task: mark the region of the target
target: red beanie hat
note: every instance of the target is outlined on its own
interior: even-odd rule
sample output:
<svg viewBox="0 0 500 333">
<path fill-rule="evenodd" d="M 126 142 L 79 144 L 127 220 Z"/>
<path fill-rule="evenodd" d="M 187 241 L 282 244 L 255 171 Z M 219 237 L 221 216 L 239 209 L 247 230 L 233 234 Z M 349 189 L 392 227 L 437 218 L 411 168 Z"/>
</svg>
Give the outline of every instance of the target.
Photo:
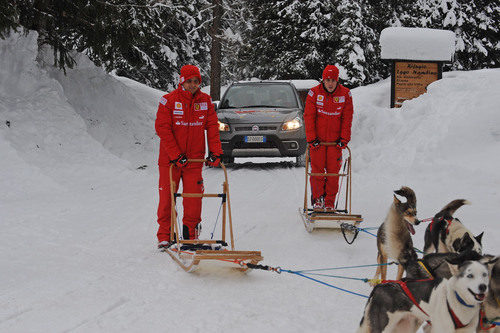
<svg viewBox="0 0 500 333">
<path fill-rule="evenodd" d="M 336 81 L 338 81 L 339 75 L 339 69 L 334 65 L 327 65 L 324 70 L 322 74 L 322 78 L 323 80 L 328 79 L 333 79 Z"/>
<path fill-rule="evenodd" d="M 197 66 L 191 65 L 185 65 L 181 68 L 180 73 L 180 84 L 182 84 L 187 80 L 193 77 L 197 77 L 200 83 L 201 83 L 201 76 L 200 71 Z"/>
</svg>

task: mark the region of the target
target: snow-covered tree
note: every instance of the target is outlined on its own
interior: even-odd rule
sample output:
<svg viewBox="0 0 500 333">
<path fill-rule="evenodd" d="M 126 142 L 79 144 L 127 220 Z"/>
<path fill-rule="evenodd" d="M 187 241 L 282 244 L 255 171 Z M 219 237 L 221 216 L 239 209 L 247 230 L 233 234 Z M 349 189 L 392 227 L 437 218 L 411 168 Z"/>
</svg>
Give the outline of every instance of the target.
<svg viewBox="0 0 500 333">
<path fill-rule="evenodd" d="M 369 58 L 372 63 L 376 63 L 377 49 L 373 44 L 378 44 L 375 33 L 364 21 L 364 13 L 361 4 L 348 0 L 342 0 L 338 7 L 342 20 L 339 26 L 340 34 L 340 46 L 336 51 L 336 58 L 339 66 L 343 67 L 344 81 L 349 86 L 356 86 L 364 83 L 371 82 L 379 78 L 376 74 L 377 70 L 376 66 L 369 66 Z M 366 2 L 364 5 L 369 6 Z"/>
</svg>

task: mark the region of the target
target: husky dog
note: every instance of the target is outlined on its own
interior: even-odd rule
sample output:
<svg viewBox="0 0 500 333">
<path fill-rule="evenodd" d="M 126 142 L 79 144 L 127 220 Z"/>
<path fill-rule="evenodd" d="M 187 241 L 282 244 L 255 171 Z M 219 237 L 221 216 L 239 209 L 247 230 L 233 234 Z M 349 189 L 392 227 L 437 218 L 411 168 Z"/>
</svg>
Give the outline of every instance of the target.
<svg viewBox="0 0 500 333">
<path fill-rule="evenodd" d="M 432 221 L 426 229 L 424 238 L 425 242 L 424 249 L 425 254 L 433 252 L 443 253 L 448 252 L 462 252 L 468 250 L 473 250 L 482 254 L 482 244 L 481 244 L 483 233 L 479 234 L 478 236 L 474 236 L 458 219 L 453 217 L 456 210 L 462 206 L 470 203 L 466 200 L 462 199 L 458 199 L 449 203 L 438 213 L 434 217 Z"/>
<path fill-rule="evenodd" d="M 479 319 L 480 306 L 486 296 L 488 288 L 488 269 L 486 265 L 476 261 L 468 261 L 459 266 L 454 276 L 449 279 L 438 278 L 434 279 L 407 281 L 404 287 L 400 281 L 380 284 L 373 289 L 365 307 L 364 314 L 357 333 L 390 333 L 416 332 L 422 323 L 427 320 L 431 322 L 429 328 L 432 333 L 467 332 L 475 332 Z M 407 288 L 405 292 L 403 288 Z"/>
<path fill-rule="evenodd" d="M 466 261 L 481 261 L 482 263 L 486 263 L 494 258 L 492 257 L 484 256 L 472 250 L 468 250 L 460 253 L 433 253 L 425 255 L 423 258 L 415 261 L 411 261 L 407 264 L 406 271 L 406 279 L 415 279 L 438 278 L 448 279 L 452 277 L 452 268 L 449 263 L 451 261 L 458 265 L 463 263 Z"/>
<path fill-rule="evenodd" d="M 415 233 L 414 226 L 421 222 L 416 218 L 416 197 L 414 191 L 408 187 L 403 186 L 400 190 L 394 191 L 395 194 L 405 197 L 407 200 L 403 204 L 394 194 L 394 199 L 386 218 L 378 230 L 377 237 L 377 246 L 378 250 L 377 261 L 379 265 L 373 279 L 377 279 L 380 275 L 382 280 L 386 280 L 387 268 L 386 264 L 389 257 L 395 260 L 399 263 L 397 278 L 399 280 L 402 276 L 408 262 L 417 259 L 417 255 L 413 247 L 411 235 Z"/>
<path fill-rule="evenodd" d="M 484 316 L 482 325 L 479 327 L 478 332 L 500 333 L 500 325 L 497 325 L 495 328 L 486 330 L 492 326 L 492 322 L 500 322 L 500 260 L 498 260 L 500 257 L 496 257 L 493 261 L 490 261 L 490 274 L 489 291 L 486 298 L 485 302 L 483 303 L 484 309 Z"/>
</svg>

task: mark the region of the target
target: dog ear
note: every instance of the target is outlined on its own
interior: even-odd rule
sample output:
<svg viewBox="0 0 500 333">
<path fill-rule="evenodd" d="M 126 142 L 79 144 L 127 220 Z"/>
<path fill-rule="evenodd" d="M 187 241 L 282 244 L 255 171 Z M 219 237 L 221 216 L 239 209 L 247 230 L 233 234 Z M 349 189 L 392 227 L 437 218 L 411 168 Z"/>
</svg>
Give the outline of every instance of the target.
<svg viewBox="0 0 500 333">
<path fill-rule="evenodd" d="M 476 241 L 481 245 L 482 245 L 482 239 L 484 232 L 480 233 L 479 235 L 475 236 Z"/>
<path fill-rule="evenodd" d="M 497 262 L 500 258 L 500 257 L 495 257 L 494 259 L 490 260 L 484 264 L 488 265 L 493 265 L 497 263 Z"/>
<path fill-rule="evenodd" d="M 457 275 L 459 271 L 459 262 L 456 261 L 458 261 L 457 258 L 452 258 L 454 259 L 445 259 L 445 261 L 447 264 L 449 268 L 452 275 Z"/>
<path fill-rule="evenodd" d="M 399 204 L 402 202 L 395 196 L 397 195 L 393 195 L 394 197 L 394 201 L 393 199 L 394 204 Z"/>
<path fill-rule="evenodd" d="M 461 251 L 462 243 L 462 239 L 458 238 L 460 239 L 455 239 L 452 244 L 452 248 L 453 248 L 455 252 L 460 253 L 458 252 L 463 252 Z"/>
</svg>

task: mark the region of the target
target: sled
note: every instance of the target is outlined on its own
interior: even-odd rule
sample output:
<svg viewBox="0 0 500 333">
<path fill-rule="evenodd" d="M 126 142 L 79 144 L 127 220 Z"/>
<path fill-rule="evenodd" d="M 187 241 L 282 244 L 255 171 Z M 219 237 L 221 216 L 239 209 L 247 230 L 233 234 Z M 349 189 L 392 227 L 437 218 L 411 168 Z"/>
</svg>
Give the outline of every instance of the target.
<svg viewBox="0 0 500 333">
<path fill-rule="evenodd" d="M 349 147 L 346 147 L 347 155 L 343 161 L 343 165 L 338 174 L 332 173 L 312 173 L 310 169 L 310 162 L 309 149 L 306 150 L 305 181 L 304 203 L 303 207 L 299 207 L 299 213 L 303 221 L 305 227 L 308 232 L 312 232 L 315 228 L 328 228 L 341 229 L 347 242 L 350 243 L 345 236 L 346 231 L 352 233 L 356 236 L 358 231 L 357 227 L 363 220 L 361 215 L 351 213 L 352 184 L 351 163 L 351 151 Z M 342 182 L 339 180 L 339 191 L 336 197 L 343 196 L 344 206 L 340 210 L 336 207 L 335 211 L 327 211 L 323 209 L 314 209 L 308 206 L 308 185 L 310 176 L 331 177 L 343 177 L 346 181 L 345 191 L 342 191 Z M 320 145 L 331 146 L 336 145 L 336 143 L 321 142 Z"/>
<path fill-rule="evenodd" d="M 239 251 L 235 250 L 229 190 L 227 171 L 225 166 L 222 162 L 220 165 L 224 172 L 225 180 L 222 185 L 222 193 L 211 194 L 203 193 L 178 193 L 175 191 L 176 185 L 173 180 L 172 173 L 173 164 L 170 168 L 171 213 L 171 230 L 175 230 L 171 235 L 171 240 L 172 245 L 164 250 L 171 256 L 173 260 L 187 272 L 193 272 L 201 262 L 218 262 L 233 267 L 237 266 L 240 270 L 244 271 L 248 269 L 246 263 L 257 264 L 264 259 L 263 258 L 260 251 Z M 222 198 L 222 221 L 221 225 L 222 231 L 220 240 L 204 240 L 200 239 L 192 240 L 185 240 L 179 237 L 182 233 L 182 231 L 177 223 L 176 199 L 180 197 Z M 204 163 L 206 159 L 189 159 L 188 163 Z M 227 225 L 229 228 L 229 245 L 226 239 L 226 231 Z"/>
</svg>

